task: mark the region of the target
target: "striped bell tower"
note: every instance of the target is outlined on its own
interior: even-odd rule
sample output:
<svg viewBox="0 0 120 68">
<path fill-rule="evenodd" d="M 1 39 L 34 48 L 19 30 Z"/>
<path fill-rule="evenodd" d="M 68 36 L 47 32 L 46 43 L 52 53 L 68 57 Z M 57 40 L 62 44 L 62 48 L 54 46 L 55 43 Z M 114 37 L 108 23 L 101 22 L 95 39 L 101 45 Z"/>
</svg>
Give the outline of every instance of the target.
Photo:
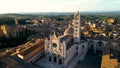
<svg viewBox="0 0 120 68">
<path fill-rule="evenodd" d="M 74 22 L 74 42 L 75 44 L 80 43 L 80 14 L 78 10 L 74 15 L 73 24 Z"/>
</svg>

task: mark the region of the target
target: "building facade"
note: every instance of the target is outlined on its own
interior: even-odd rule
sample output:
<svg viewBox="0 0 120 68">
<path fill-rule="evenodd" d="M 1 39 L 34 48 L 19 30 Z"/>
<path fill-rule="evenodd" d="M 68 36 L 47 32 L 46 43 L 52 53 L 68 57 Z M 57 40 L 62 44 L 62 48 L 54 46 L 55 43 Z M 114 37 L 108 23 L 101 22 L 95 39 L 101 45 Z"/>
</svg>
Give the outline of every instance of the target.
<svg viewBox="0 0 120 68">
<path fill-rule="evenodd" d="M 81 32 L 80 27 L 80 15 L 79 10 L 78 12 L 74 14 L 74 20 L 73 18 L 74 27 L 70 27 L 70 26 L 65 30 L 64 35 L 60 36 L 56 36 L 55 31 L 53 35 L 50 35 L 50 38 L 45 40 L 45 57 L 47 61 L 51 63 L 61 65 L 59 66 L 64 67 L 66 68 L 69 64 L 70 61 L 76 56 L 81 56 L 87 53 L 87 43 L 82 40 L 81 39 L 80 34 L 81 36 L 80 30 Z"/>
<path fill-rule="evenodd" d="M 113 48 L 117 45 L 119 45 L 117 41 L 112 40 L 105 38 L 98 37 L 100 38 L 84 37 L 85 38 L 81 39 L 81 29 L 80 18 L 80 14 L 78 10 L 74 15 L 73 23 L 73 27 L 69 25 L 69 27 L 64 31 L 64 35 L 60 36 L 57 36 L 55 32 L 54 33 L 53 35 L 50 35 L 49 39 L 46 39 L 45 42 L 45 58 L 48 64 L 52 65 L 54 66 L 50 68 L 56 68 L 54 65 L 61 66 L 57 68 L 72 68 L 73 67 L 70 67 L 72 62 L 72 65 L 77 63 L 79 61 L 81 61 L 85 58 L 81 59 L 81 57 L 85 57 L 85 56 L 88 51 L 88 50 L 95 54 L 100 51 L 101 52 L 103 52 L 101 56 L 102 57 L 101 68 L 105 65 L 106 61 L 102 61 L 104 60 L 104 54 L 103 54 L 105 50 L 103 49 L 106 48 L 106 44 L 110 42 L 112 43 L 110 44 L 113 44 L 111 48 Z M 77 62 L 73 62 L 72 60 L 77 57 Z M 115 65 L 119 62 L 116 60 L 111 62 L 116 62 L 114 63 Z M 94 26 L 95 28 L 95 25 Z"/>
</svg>

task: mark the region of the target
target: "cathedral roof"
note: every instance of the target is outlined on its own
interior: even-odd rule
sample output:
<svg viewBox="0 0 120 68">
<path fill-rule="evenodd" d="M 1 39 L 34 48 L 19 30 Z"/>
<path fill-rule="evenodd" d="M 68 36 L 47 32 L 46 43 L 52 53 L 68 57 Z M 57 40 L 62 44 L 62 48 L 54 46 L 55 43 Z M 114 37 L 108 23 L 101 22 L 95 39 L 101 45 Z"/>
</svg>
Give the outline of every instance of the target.
<svg viewBox="0 0 120 68">
<path fill-rule="evenodd" d="M 64 35 L 71 34 L 73 33 L 73 28 L 68 28 L 64 31 Z"/>
<path fill-rule="evenodd" d="M 72 47 L 70 46 L 73 46 L 73 39 L 72 38 L 66 43 L 67 46 L 66 48 L 67 50 Z"/>
<path fill-rule="evenodd" d="M 70 35 L 72 35 L 74 30 L 73 29 L 69 24 L 69 27 L 64 31 L 64 35 L 72 34 Z"/>
<path fill-rule="evenodd" d="M 66 35 L 60 38 L 60 42 L 61 42 L 65 41 L 69 39 L 71 35 Z"/>
<path fill-rule="evenodd" d="M 66 35 L 64 36 L 61 38 L 60 37 L 60 42 L 64 42 L 65 40 L 66 44 L 65 42 L 67 51 L 73 44 L 73 39 L 72 35 Z M 67 40 L 67 41 L 66 42 L 66 40 Z"/>
<path fill-rule="evenodd" d="M 26 47 L 29 49 L 24 49 L 26 50 L 22 49 L 23 51 L 19 53 L 20 55 L 24 57 L 24 60 L 28 60 L 36 54 L 44 50 L 44 42 L 45 41 L 41 40 L 40 41 L 33 44 L 32 44 L 33 43 L 26 44 L 30 46 L 30 44 L 31 44 L 33 45 L 30 47 Z"/>
</svg>

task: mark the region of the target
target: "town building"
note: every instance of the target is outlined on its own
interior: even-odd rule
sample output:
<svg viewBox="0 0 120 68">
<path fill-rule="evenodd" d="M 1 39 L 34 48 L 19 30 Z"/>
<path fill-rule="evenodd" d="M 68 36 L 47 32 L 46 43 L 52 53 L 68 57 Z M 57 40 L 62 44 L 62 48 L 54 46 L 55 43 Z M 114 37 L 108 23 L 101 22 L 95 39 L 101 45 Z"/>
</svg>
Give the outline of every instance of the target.
<svg viewBox="0 0 120 68">
<path fill-rule="evenodd" d="M 93 52 L 92 53 L 96 54 L 97 51 L 103 51 L 103 54 L 101 55 L 102 59 L 100 60 L 103 60 L 101 63 L 101 68 L 104 68 L 104 52 L 105 51 L 104 48 L 106 47 L 107 43 L 108 43 L 112 44 L 112 48 L 116 46 L 117 45 L 119 45 L 117 41 L 107 40 L 109 39 L 97 37 L 96 38 L 92 37 L 87 37 L 81 38 L 81 30 L 80 15 L 79 10 L 78 12 L 74 14 L 73 25 L 73 26 L 72 28 L 69 24 L 69 27 L 65 30 L 63 35 L 58 35 L 54 32 L 49 38 L 46 38 L 45 43 L 45 58 L 41 61 L 37 63 L 37 64 L 42 66 L 46 68 L 49 66 L 51 68 L 57 68 L 55 67 L 62 68 L 70 68 L 68 67 L 72 68 L 75 67 L 75 63 L 76 65 L 78 61 L 84 61 L 84 58 L 86 54 L 89 50 Z M 113 67 L 119 63 L 119 60 L 118 62 L 115 58 L 115 60 L 112 60 L 116 62 L 111 66 Z M 74 62 L 76 57 L 79 57 L 76 62 Z M 93 24 L 93 27 L 95 27 L 97 26 Z M 81 58 L 82 56 L 82 60 Z"/>
<path fill-rule="evenodd" d="M 6 37 L 17 37 L 23 34 L 25 34 L 26 27 L 25 29 L 24 26 L 18 25 L 19 23 L 17 19 L 15 17 L 15 24 L 13 25 L 1 25 L 0 28 L 1 35 L 5 36 Z"/>
<path fill-rule="evenodd" d="M 89 51 L 93 54 L 96 55 L 98 55 L 99 57 L 101 61 L 99 62 L 102 64 L 99 64 L 101 68 L 119 68 L 120 66 L 120 44 L 120 40 L 112 40 L 108 38 L 102 37 L 98 37 L 86 36 L 82 37 L 82 29 L 86 29 L 85 28 L 81 28 L 80 14 L 78 10 L 74 15 L 74 19 L 72 21 L 73 26 L 69 25 L 65 30 L 63 35 L 56 34 L 58 33 L 54 31 L 51 35 L 44 40 L 38 39 L 39 38 L 36 34 L 37 39 L 33 39 L 36 37 L 31 37 L 30 41 L 24 44 L 14 48 L 9 49 L 4 52 L 0 54 L 0 62 L 2 62 L 2 64 L 0 66 L 4 65 L 3 61 L 7 61 L 5 63 L 9 64 L 9 61 L 14 63 L 12 64 L 8 66 L 13 67 L 14 64 L 17 66 L 22 63 L 18 62 L 20 61 L 15 62 L 14 62 L 14 60 L 10 58 L 11 57 L 16 57 L 23 61 L 28 63 L 32 65 L 32 64 L 40 68 L 40 66 L 47 68 L 74 68 L 78 61 L 84 61 L 84 59 Z M 93 32 L 97 32 L 101 33 L 101 30 L 98 31 L 95 24 L 90 24 L 90 22 L 89 21 L 89 25 L 91 25 L 88 29 L 95 31 Z M 98 52 L 102 52 L 102 55 L 99 55 L 96 53 Z M 92 67 L 90 68 L 94 68 L 94 64 L 90 66 Z M 87 35 L 89 35 L 89 32 L 84 33 Z M 89 63 L 85 63 L 86 66 Z M 4 59 L 7 58 L 8 60 Z M 33 68 L 35 67 L 30 66 Z M 89 59 L 91 59 L 90 57 Z M 96 60 L 98 60 L 97 58 Z M 24 66 L 26 65 L 22 65 Z M 23 68 L 25 67 L 21 67 Z M 25 68 L 27 68 L 26 66 Z M 54 27 L 55 29 L 55 26 Z"/>
<path fill-rule="evenodd" d="M 30 63 L 34 63 L 35 62 L 39 59 L 43 58 L 44 56 L 44 40 L 38 39 L 34 39 L 36 40 L 32 40 L 28 42 L 22 46 L 21 46 L 18 48 L 17 48 L 15 53 L 17 53 L 17 56 L 26 62 Z"/>
<path fill-rule="evenodd" d="M 60 36 L 56 36 L 55 31 L 53 35 L 50 35 L 49 41 L 47 38 L 45 41 L 45 57 L 47 61 L 51 63 L 51 62 L 54 63 L 58 64 L 62 67 L 66 68 L 69 64 L 72 58 L 73 60 L 74 56 L 80 56 L 87 53 L 87 44 L 83 39 L 82 41 L 80 34 L 81 36 L 80 30 L 81 32 L 80 27 L 80 15 L 79 10 L 76 14 L 75 12 L 73 23 L 74 21 L 74 27 L 70 27 L 70 26 L 65 30 L 64 35 Z"/>
</svg>

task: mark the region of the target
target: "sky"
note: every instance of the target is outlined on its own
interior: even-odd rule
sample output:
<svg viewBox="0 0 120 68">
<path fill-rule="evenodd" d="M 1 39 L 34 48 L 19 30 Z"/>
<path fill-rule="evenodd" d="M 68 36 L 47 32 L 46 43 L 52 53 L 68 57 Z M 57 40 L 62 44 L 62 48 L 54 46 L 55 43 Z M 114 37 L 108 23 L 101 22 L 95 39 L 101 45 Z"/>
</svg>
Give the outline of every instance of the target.
<svg viewBox="0 0 120 68">
<path fill-rule="evenodd" d="M 28 12 L 74 12 L 78 10 L 82 12 L 83 11 L 94 11 L 92 12 L 101 11 L 119 11 L 120 9 L 120 0 L 0 0 L 0 14 L 3 13 L 13 13 Z"/>
</svg>

